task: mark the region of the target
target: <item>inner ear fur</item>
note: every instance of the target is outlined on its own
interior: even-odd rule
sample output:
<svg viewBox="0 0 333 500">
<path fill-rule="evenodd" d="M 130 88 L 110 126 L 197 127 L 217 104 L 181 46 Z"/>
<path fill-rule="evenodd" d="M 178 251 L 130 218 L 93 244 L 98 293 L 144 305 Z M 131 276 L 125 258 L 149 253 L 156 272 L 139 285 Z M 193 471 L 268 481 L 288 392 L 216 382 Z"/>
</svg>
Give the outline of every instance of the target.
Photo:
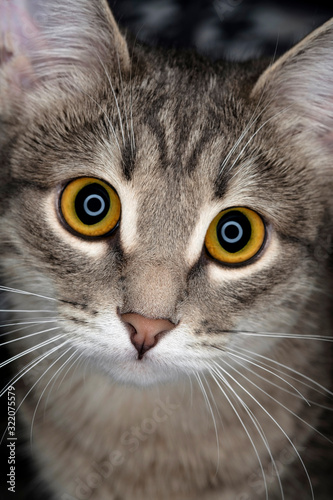
<svg viewBox="0 0 333 500">
<path fill-rule="evenodd" d="M 63 88 L 77 89 L 80 85 L 84 86 L 107 69 L 112 74 L 112 69 L 116 73 L 129 71 L 130 61 L 126 40 L 121 34 L 108 6 L 106 0 L 33 0 L 0 0 L 0 112 L 8 101 L 19 97 L 22 92 L 36 91 L 36 87 L 48 86 L 55 83 Z"/>
<path fill-rule="evenodd" d="M 319 134 L 329 133 L 333 128 L 333 18 L 312 33 L 281 57 L 260 76 L 252 91 L 252 97 L 259 99 L 263 96 L 268 96 L 269 102 L 279 108 L 285 107 L 289 109 L 290 114 L 296 113 L 312 126 L 314 126 Z"/>
</svg>

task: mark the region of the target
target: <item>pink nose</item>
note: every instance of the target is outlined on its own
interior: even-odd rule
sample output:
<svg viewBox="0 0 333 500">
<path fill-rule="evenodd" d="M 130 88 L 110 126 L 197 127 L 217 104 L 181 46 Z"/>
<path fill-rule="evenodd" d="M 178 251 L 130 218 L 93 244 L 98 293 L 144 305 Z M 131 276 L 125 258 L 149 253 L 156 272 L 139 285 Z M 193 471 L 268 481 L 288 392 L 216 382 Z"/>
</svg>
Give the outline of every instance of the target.
<svg viewBox="0 0 333 500">
<path fill-rule="evenodd" d="M 148 318 L 136 313 L 127 313 L 121 315 L 121 318 L 125 323 L 129 331 L 132 344 L 134 345 L 138 352 L 138 359 L 142 359 L 143 355 L 150 349 L 156 345 L 160 337 L 175 327 L 175 324 L 165 319 L 154 319 Z"/>
</svg>

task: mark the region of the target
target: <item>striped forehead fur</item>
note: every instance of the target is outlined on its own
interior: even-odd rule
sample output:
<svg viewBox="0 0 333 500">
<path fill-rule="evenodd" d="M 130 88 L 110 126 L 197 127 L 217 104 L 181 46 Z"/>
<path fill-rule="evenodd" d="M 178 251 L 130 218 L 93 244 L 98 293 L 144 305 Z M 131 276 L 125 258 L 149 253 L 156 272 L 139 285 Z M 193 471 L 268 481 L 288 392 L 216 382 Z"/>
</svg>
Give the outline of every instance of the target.
<svg viewBox="0 0 333 500">
<path fill-rule="evenodd" d="M 259 500 L 273 496 L 286 499 L 312 496 L 302 457 L 302 446 L 309 446 L 308 461 L 317 453 L 316 430 L 332 392 L 330 343 L 332 339 L 332 200 L 331 135 L 327 124 L 332 113 L 332 22 L 270 67 L 267 61 L 243 63 L 211 62 L 191 52 L 164 51 L 143 46 L 121 34 L 104 0 L 78 1 L 0 0 L 0 120 L 0 157 L 2 177 L 0 185 L 0 291 L 4 298 L 6 346 L 18 380 L 17 397 L 25 400 L 20 409 L 27 436 L 30 422 L 34 439 L 25 451 L 35 457 L 39 472 L 56 497 L 82 498 L 77 488 L 98 474 L 102 481 L 85 496 L 97 499 L 232 500 L 253 496 Z M 94 177 L 110 185 L 119 196 L 121 211 L 112 231 L 92 237 L 70 226 L 61 203 L 65 193 L 80 177 Z M 243 262 L 227 262 L 207 244 L 208 230 L 218 214 L 231 206 L 256 211 L 260 240 L 254 255 Z M 19 325 L 26 310 L 29 319 L 41 314 L 36 323 Z M 317 467 L 313 484 L 319 484 L 323 467 Z M 327 457 L 330 443 L 320 443 L 323 456 Z M 114 467 L 112 474 L 104 476 L 106 461 Z M 32 30 L 27 40 L 19 25 Z M 111 462 L 120 449 L 124 460 Z M 320 67 L 326 78 L 314 78 Z M 157 334 L 148 330 L 151 325 L 159 325 Z M 220 237 L 215 226 L 214 241 Z"/>
</svg>

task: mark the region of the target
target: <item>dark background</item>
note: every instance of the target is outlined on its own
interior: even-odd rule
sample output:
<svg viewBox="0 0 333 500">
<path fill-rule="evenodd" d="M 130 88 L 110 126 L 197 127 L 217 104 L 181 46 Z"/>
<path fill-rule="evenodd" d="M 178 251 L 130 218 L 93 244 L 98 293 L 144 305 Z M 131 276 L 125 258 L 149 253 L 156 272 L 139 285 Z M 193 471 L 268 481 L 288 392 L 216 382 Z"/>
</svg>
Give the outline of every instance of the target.
<svg viewBox="0 0 333 500">
<path fill-rule="evenodd" d="M 136 35 L 138 39 L 155 45 L 186 47 L 193 47 L 201 53 L 213 58 L 224 58 L 240 60 L 283 52 L 333 15 L 333 3 L 327 0 L 309 1 L 278 0 L 272 1 L 254 0 L 119 0 L 109 0 L 110 5 L 118 21 Z"/>
<path fill-rule="evenodd" d="M 123 28 L 131 32 L 138 40 L 153 45 L 160 45 L 167 47 L 194 48 L 202 54 L 214 59 L 223 58 L 234 60 L 242 60 L 262 56 L 272 56 L 280 54 L 333 15 L 333 6 L 327 6 L 327 1 L 293 1 L 231 0 L 202 1 L 196 0 L 110 0 L 109 2 L 116 18 Z M 29 453 L 23 453 L 17 466 L 17 494 L 9 494 L 6 487 L 6 476 L 8 469 L 7 459 L 8 453 L 4 442 L 1 447 L 0 460 L 0 500 L 31 500 L 49 500 L 49 496 L 45 493 L 38 497 L 36 490 L 32 494 L 30 486 L 35 476 Z M 6 427 L 7 411 L 6 396 L 0 402 L 0 436 Z M 9 375 L 3 368 L 0 372 L 2 385 Z M 19 439 L 20 448 L 25 448 L 23 437 Z M 0 352 L 0 360 L 7 355 L 4 351 Z M 330 470 L 331 464 L 327 463 L 327 469 Z M 333 497 L 328 493 L 327 500 Z"/>
</svg>

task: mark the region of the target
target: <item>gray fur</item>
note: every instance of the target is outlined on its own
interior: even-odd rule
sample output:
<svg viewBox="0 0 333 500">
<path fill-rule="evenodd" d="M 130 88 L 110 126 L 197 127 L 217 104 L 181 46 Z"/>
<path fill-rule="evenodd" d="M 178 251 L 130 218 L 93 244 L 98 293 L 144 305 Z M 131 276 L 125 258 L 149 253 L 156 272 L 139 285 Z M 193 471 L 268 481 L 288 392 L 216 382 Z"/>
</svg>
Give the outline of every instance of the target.
<svg viewBox="0 0 333 500">
<path fill-rule="evenodd" d="M 332 458 L 332 445 L 318 434 L 332 387 L 330 379 L 332 187 L 332 21 L 266 70 L 267 62 L 213 64 L 190 52 L 176 53 L 127 45 L 102 1 L 61 2 L 61 9 L 54 9 L 49 2 L 43 2 L 47 23 L 35 23 L 38 34 L 25 45 L 20 37 L 15 45 L 1 32 L 0 97 L 0 156 L 2 176 L 0 196 L 1 284 L 38 295 L 4 292 L 5 324 L 23 319 L 16 309 L 51 310 L 40 317 L 57 316 L 56 322 L 24 329 L 22 335 L 53 327 L 59 328 L 8 344 L 11 356 L 58 335 L 62 337 L 16 360 L 13 375 L 55 345 L 67 342 L 18 381 L 17 390 L 21 399 L 33 387 L 21 407 L 21 417 L 28 434 L 33 420 L 33 455 L 41 476 L 57 499 L 178 500 L 260 500 L 266 498 L 262 475 L 266 476 L 269 500 L 282 499 L 274 467 L 279 470 L 286 499 L 312 498 L 305 471 L 292 446 L 298 447 L 320 500 L 320 460 Z M 95 176 L 115 186 L 123 205 L 120 226 L 108 239 L 87 241 L 66 231 L 58 216 L 58 196 L 66 182 L 80 176 Z M 225 267 L 210 258 L 204 247 L 204 235 L 214 215 L 230 206 L 245 206 L 259 212 L 267 223 L 267 244 L 256 260 L 240 268 Z M 135 312 L 151 318 L 166 318 L 178 325 L 139 361 L 118 313 Z M 161 412 L 166 420 L 154 420 L 154 431 L 134 440 L 132 430 Z M 226 379 L 219 387 L 209 370 L 219 361 Z M 105 462 L 112 463 L 113 473 L 103 476 Z M 28 0 L 29 12 L 34 12 L 38 2 Z M 62 51 L 62 32 L 69 33 Z M 208 408 L 201 390 L 202 386 L 207 390 Z M 96 484 L 86 482 L 94 471 Z"/>
</svg>

